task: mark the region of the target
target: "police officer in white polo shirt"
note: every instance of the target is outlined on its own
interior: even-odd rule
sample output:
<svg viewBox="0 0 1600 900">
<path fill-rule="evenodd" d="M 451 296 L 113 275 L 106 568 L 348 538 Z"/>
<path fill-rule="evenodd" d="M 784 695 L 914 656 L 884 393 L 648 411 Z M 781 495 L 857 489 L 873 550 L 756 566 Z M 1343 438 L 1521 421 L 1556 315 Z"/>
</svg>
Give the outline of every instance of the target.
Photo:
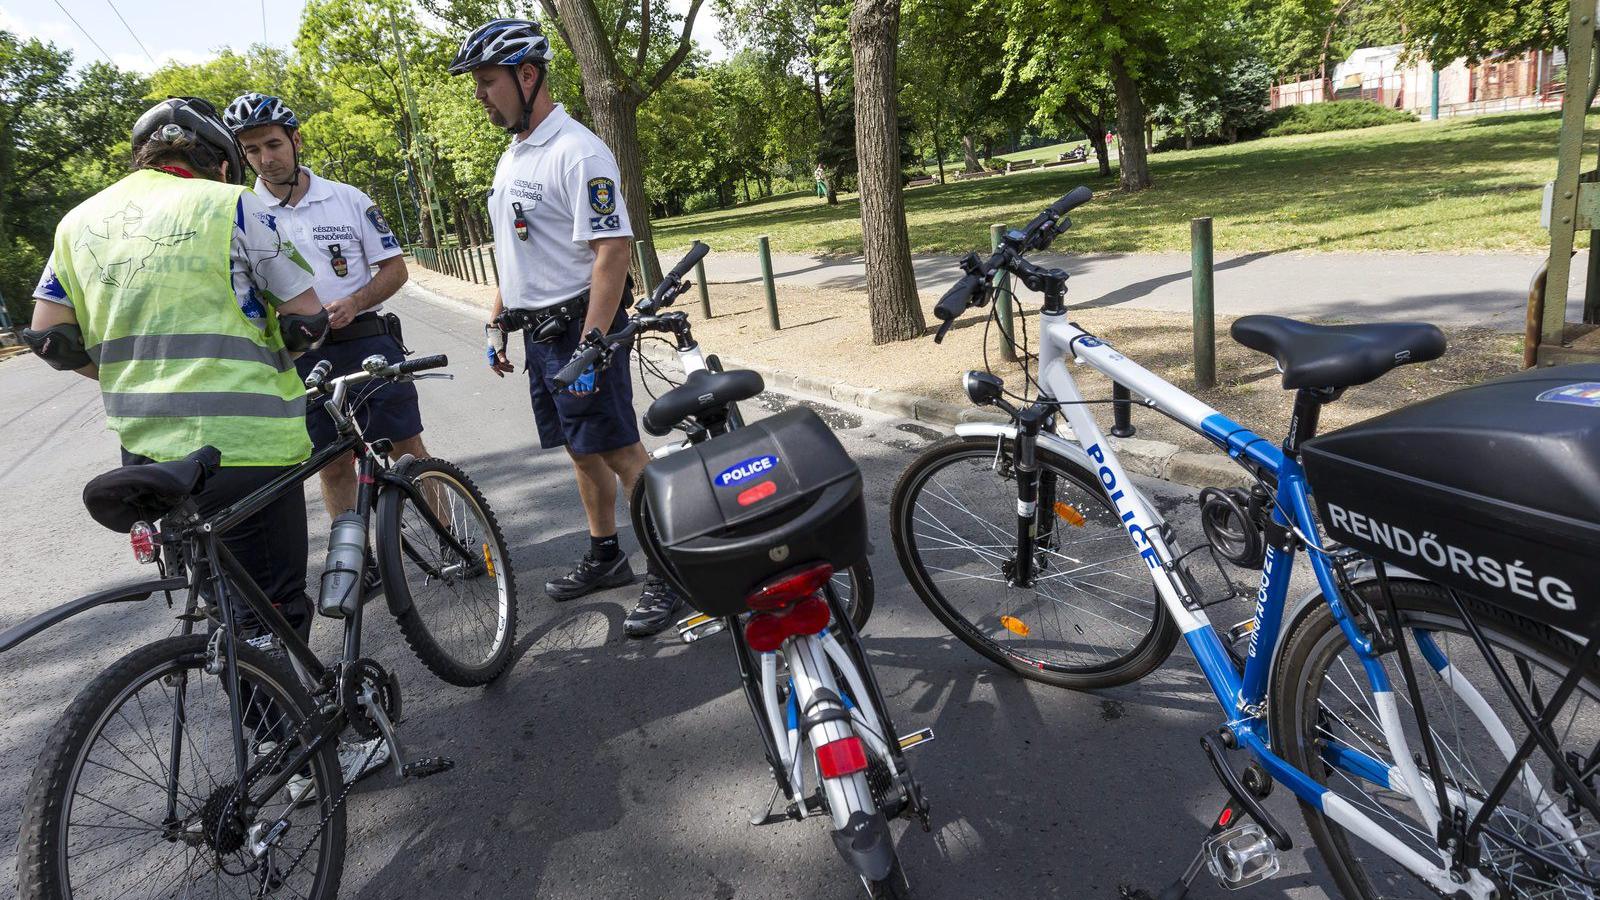
<svg viewBox="0 0 1600 900">
<path fill-rule="evenodd" d="M 364 358 L 378 354 L 393 362 L 404 359 L 398 318 L 382 312 L 382 305 L 409 279 L 400 244 L 377 206 L 360 189 L 318 176 L 298 162 L 302 143 L 297 116 L 278 97 L 251 92 L 234 99 L 223 118 L 239 140 L 246 159 L 258 175 L 254 189 L 276 219 L 276 228 L 299 248 L 312 264 L 317 292 L 329 314 L 331 331 L 323 347 L 296 360 L 303 378 L 323 358 L 332 361 L 334 377 L 358 371 Z M 416 389 L 412 384 L 387 384 L 374 391 L 357 414 L 367 440 L 390 439 L 398 455 L 426 456 Z M 322 492 L 328 513 L 334 517 L 356 505 L 356 482 L 354 465 L 332 465 L 321 471 Z M 317 450 L 336 441 L 337 431 L 325 408 L 308 406 L 307 428 Z"/>
<path fill-rule="evenodd" d="M 542 448 L 565 447 L 572 460 L 590 534 L 590 550 L 571 572 L 546 584 L 550 597 L 563 601 L 632 582 L 635 576 L 618 543 L 615 508 L 619 488 L 629 492 L 648 458 L 639 438 L 628 363 L 632 348 L 620 348 L 601 369 L 591 369 L 569 389 L 557 389 L 550 380 L 571 360 L 584 334 L 596 328 L 609 333 L 623 324 L 632 230 L 618 186 L 619 172 L 613 155 L 602 141 L 551 100 L 546 78 L 551 48 L 536 22 L 499 18 L 476 29 L 464 40 L 449 69 L 452 76 L 471 72 L 477 96 L 492 122 L 514 136 L 498 164 L 488 203 L 500 283 L 489 333 L 489 363 L 499 375 L 514 370 L 505 353 L 507 331 L 523 330 L 533 410 Z M 641 637 L 657 633 L 669 623 L 681 600 L 664 579 L 649 571 L 640 599 L 624 623 L 627 635 Z"/>
</svg>

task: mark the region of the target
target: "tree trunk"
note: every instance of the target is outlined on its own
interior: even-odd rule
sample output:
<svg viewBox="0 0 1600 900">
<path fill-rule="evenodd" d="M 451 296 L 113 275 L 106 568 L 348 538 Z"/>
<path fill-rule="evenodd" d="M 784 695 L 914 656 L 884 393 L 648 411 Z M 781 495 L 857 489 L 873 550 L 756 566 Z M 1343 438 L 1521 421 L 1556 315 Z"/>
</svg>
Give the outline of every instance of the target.
<svg viewBox="0 0 1600 900">
<path fill-rule="evenodd" d="M 1120 182 L 1123 192 L 1136 192 L 1150 187 L 1151 181 L 1145 143 L 1139 139 L 1146 131 L 1145 111 L 1135 82 L 1121 53 L 1113 53 L 1107 56 L 1116 96 L 1117 129 L 1120 137 Z"/>
<path fill-rule="evenodd" d="M 859 195 L 873 344 L 918 338 L 926 329 L 913 274 L 905 216 L 899 152 L 900 145 L 896 101 L 896 55 L 900 14 L 899 0 L 858 0 L 850 18 L 850 34 L 854 60 Z"/>
<path fill-rule="evenodd" d="M 976 144 L 974 136 L 970 134 L 964 134 L 961 139 L 965 167 L 964 171 L 969 174 L 976 173 L 982 171 L 982 165 L 976 154 Z"/>
<path fill-rule="evenodd" d="M 631 221 L 634 241 L 649 241 L 649 247 L 654 248 L 649 212 L 650 207 L 644 185 L 642 151 L 639 143 L 637 119 L 638 103 L 617 89 L 590 90 L 591 80 L 585 76 L 585 100 L 595 120 L 596 132 L 615 155 L 620 170 L 622 195 Z M 644 284 L 655 284 L 662 278 L 659 261 L 653 252 L 642 255 L 647 270 L 641 273 Z"/>
<path fill-rule="evenodd" d="M 939 138 L 940 129 L 937 119 L 933 133 L 933 145 L 937 163 L 938 173 L 938 180 L 941 185 L 946 182 L 946 178 L 944 164 L 944 150 L 941 142 Z"/>
</svg>

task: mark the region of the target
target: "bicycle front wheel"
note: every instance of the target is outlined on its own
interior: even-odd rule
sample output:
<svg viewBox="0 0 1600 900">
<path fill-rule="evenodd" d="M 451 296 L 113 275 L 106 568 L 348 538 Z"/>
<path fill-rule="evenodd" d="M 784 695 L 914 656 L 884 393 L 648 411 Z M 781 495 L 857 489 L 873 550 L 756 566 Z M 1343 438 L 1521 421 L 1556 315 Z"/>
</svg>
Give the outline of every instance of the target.
<svg viewBox="0 0 1600 900">
<path fill-rule="evenodd" d="M 1113 506 L 1091 471 L 1040 446 L 1037 453 L 1043 483 L 1054 484 L 1051 498 L 1041 489 L 1033 585 L 1023 588 L 1009 584 L 1008 571 L 1017 554 L 1017 485 L 1013 443 L 992 437 L 954 436 L 931 446 L 902 474 L 893 494 L 891 531 L 899 561 L 918 596 L 952 633 L 988 659 L 1029 679 L 1075 689 L 1101 688 L 1134 681 L 1160 665 L 1177 642 L 1177 627 L 1153 590 L 1147 564 L 1133 546 Z"/>
<path fill-rule="evenodd" d="M 345 849 L 345 813 L 338 762 L 330 740 L 276 796 L 245 801 L 238 787 L 229 698 L 223 679 L 204 673 L 208 639 L 204 634 L 167 638 L 129 653 L 86 685 L 51 731 L 25 795 L 18 858 L 19 895 L 30 900 L 211 896 L 333 898 L 337 895 Z M 239 640 L 236 650 L 247 760 L 257 786 L 309 738 L 301 732 L 312 703 L 285 664 Z M 281 819 L 285 824 L 263 854 L 252 849 Z"/>
<path fill-rule="evenodd" d="M 1398 765 L 1361 662 L 1327 607 L 1321 603 L 1298 621 L 1283 648 L 1271 692 L 1273 746 L 1284 758 L 1423 858 L 1442 862 L 1435 837 L 1404 786 L 1370 781 L 1375 772 L 1392 781 Z M 1529 734 L 1443 588 L 1422 581 L 1390 580 L 1450 803 L 1474 817 L 1507 768 L 1509 747 L 1520 746 Z M 1570 785 L 1562 784 L 1545 752 L 1536 748 L 1493 813 L 1479 842 L 1482 874 L 1504 887 L 1502 896 L 1518 898 L 1594 898 L 1597 892 L 1549 863 L 1556 861 L 1594 878 L 1600 877 L 1600 823 L 1579 803 Z M 1536 712 L 1575 665 L 1582 648 L 1564 634 L 1507 611 L 1464 598 L 1493 652 Z M 1433 891 L 1404 866 L 1302 802 L 1308 829 L 1345 896 L 1372 900 L 1432 895 Z M 1592 666 L 1547 732 L 1581 775 L 1592 779 L 1600 756 L 1600 667 Z M 1394 649 L 1379 657 L 1391 680 L 1408 749 L 1432 798 L 1434 789 L 1416 717 Z M 1355 585 L 1362 598 L 1386 622 L 1389 616 L 1375 580 Z"/>
<path fill-rule="evenodd" d="M 511 662 L 516 631 L 516 605 L 514 577 L 503 536 L 488 503 L 471 479 L 454 464 L 437 458 L 413 459 L 395 472 L 415 484 L 428 507 L 426 512 L 403 490 L 387 487 L 378 505 L 378 562 L 389 601 L 403 609 L 396 617 L 409 646 L 429 670 L 450 685 L 479 686 L 495 680 Z M 450 538 L 465 548 L 470 555 L 462 559 Z"/>
</svg>

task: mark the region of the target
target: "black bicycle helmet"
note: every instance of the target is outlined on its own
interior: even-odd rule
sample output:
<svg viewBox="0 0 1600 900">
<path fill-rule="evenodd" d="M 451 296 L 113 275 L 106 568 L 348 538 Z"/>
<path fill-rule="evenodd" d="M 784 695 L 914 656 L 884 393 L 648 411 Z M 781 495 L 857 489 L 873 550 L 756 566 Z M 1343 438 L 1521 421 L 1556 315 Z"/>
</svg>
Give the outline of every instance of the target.
<svg viewBox="0 0 1600 900">
<path fill-rule="evenodd" d="M 269 125 L 280 125 L 288 129 L 298 129 L 300 124 L 296 115 L 279 97 L 249 91 L 233 100 L 224 112 L 223 120 L 236 136 L 246 130 Z"/>
<path fill-rule="evenodd" d="M 553 50 L 537 22 L 518 19 L 496 19 L 477 28 L 463 42 L 447 71 L 452 75 L 460 75 L 486 65 L 504 65 L 512 68 L 514 77 L 516 67 L 524 63 L 531 63 L 537 68 L 538 76 L 532 91 L 523 94 L 520 80 L 513 78 L 522 105 L 519 119 L 505 129 L 514 136 L 527 130 L 533 102 L 548 73 L 548 64 L 553 58 Z"/>
<path fill-rule="evenodd" d="M 154 141 L 174 145 L 175 149 L 185 144 L 200 145 L 228 163 L 227 180 L 234 184 L 243 184 L 244 170 L 242 156 L 237 140 L 211 104 L 203 99 L 192 97 L 171 97 L 150 108 L 137 119 L 132 130 L 132 147 L 136 154 L 147 142 Z"/>
</svg>

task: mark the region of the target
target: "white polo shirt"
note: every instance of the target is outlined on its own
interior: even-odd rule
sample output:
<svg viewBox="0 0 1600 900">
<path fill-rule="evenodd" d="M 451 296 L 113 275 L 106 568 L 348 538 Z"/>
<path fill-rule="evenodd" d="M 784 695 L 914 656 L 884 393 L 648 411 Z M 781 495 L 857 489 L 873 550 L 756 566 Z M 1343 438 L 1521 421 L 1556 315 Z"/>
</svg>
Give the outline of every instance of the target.
<svg viewBox="0 0 1600 900">
<path fill-rule="evenodd" d="M 308 168 L 301 166 L 301 178 L 310 180 L 306 194 L 293 206 L 281 206 L 258 176 L 254 189 L 275 221 L 276 230 L 293 243 L 311 263 L 317 295 L 324 304 L 346 297 L 368 284 L 372 278 L 371 265 L 401 255 L 403 250 L 376 204 L 363 192 L 352 186 L 316 176 Z M 366 311 L 381 311 L 381 304 Z"/>
<path fill-rule="evenodd" d="M 487 203 L 496 247 L 496 262 L 503 305 L 508 308 L 539 309 L 573 298 L 589 287 L 595 255 L 588 242 L 596 238 L 632 237 L 631 223 L 619 189 L 619 171 L 611 150 L 558 104 L 525 140 L 513 140 L 499 160 Z"/>
</svg>

